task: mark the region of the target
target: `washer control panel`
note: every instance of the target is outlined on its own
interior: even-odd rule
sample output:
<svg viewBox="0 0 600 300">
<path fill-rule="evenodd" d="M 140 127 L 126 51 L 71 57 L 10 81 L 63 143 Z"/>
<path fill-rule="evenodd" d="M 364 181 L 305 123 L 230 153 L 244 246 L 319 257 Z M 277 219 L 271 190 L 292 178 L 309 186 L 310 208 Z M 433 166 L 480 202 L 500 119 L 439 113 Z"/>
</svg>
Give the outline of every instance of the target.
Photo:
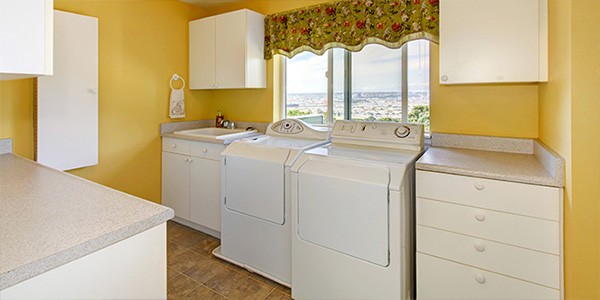
<svg viewBox="0 0 600 300">
<path fill-rule="evenodd" d="M 296 134 L 301 132 L 304 131 L 304 127 L 302 123 L 301 124 L 298 120 L 290 119 L 285 119 L 280 121 L 279 121 L 270 126 L 272 127 L 271 128 L 274 132 L 288 134 Z"/>
<path fill-rule="evenodd" d="M 283 119 L 268 126 L 267 129 L 266 134 L 271 136 L 275 136 L 291 138 L 295 138 L 318 139 L 327 140 L 329 137 L 329 129 L 326 127 L 320 128 L 314 127 L 306 123 L 301 120 L 295 119 Z"/>
<path fill-rule="evenodd" d="M 424 129 L 422 124 L 404 123 L 380 122 L 353 121 L 349 120 L 338 120 L 334 125 L 331 136 L 333 142 L 357 144 L 367 144 L 371 145 L 375 142 L 379 142 L 383 145 L 397 144 L 402 145 L 423 145 Z M 395 148 L 402 146 L 391 146 Z"/>
</svg>

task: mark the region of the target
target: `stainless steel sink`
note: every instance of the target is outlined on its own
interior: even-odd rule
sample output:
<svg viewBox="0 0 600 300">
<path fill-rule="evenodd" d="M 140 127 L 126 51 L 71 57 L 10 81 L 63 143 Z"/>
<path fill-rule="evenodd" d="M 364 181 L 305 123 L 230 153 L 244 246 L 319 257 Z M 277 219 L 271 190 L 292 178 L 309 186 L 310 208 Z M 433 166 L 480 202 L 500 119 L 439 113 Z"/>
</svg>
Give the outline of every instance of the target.
<svg viewBox="0 0 600 300">
<path fill-rule="evenodd" d="M 220 128 L 212 127 L 203 128 L 180 131 L 173 132 L 175 134 L 182 135 L 192 137 L 211 138 L 221 140 L 226 140 L 236 138 L 241 138 L 254 135 L 257 133 L 257 130 L 233 129 Z"/>
</svg>

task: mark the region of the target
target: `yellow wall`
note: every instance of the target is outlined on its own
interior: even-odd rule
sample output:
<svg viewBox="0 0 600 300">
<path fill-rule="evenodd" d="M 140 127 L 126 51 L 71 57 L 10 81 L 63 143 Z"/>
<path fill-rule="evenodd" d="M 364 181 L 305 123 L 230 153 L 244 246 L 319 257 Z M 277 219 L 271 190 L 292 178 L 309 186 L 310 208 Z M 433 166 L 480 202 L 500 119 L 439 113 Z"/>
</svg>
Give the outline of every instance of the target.
<svg viewBox="0 0 600 300">
<path fill-rule="evenodd" d="M 161 141 L 159 135 L 159 123 L 169 122 L 168 114 L 169 80 L 173 73 L 177 73 L 188 78 L 188 21 L 208 15 L 205 11 L 195 6 L 174 0 L 160 1 L 69 1 L 55 0 L 55 9 L 99 17 L 99 165 L 75 170 L 71 173 L 155 202 L 160 202 L 161 169 L 160 163 Z M 32 79 L 1 82 L 2 125 L 0 138 L 12 137 L 15 141 L 15 153 L 31 158 L 33 153 L 32 122 Z M 187 89 L 185 93 L 187 113 L 186 121 L 209 118 L 215 115 L 206 109 L 210 96 L 209 92 L 190 93 Z"/>
<path fill-rule="evenodd" d="M 537 107 L 538 103 L 538 91 L 537 84 L 468 85 L 439 85 L 438 74 L 439 58 L 439 47 L 435 44 L 431 45 L 431 125 L 432 131 L 438 132 L 519 137 L 536 138 L 538 131 Z M 267 122 L 273 120 L 273 60 L 269 60 L 268 65 L 268 85 L 266 90 L 223 90 L 213 92 L 211 107 L 213 111 L 221 109 L 228 118 Z M 315 1 L 248 1 L 227 6 L 211 11 L 211 15 L 242 8 L 248 8 L 263 14 L 269 14 L 329 1 Z"/>
<path fill-rule="evenodd" d="M 600 12 L 600 1 L 594 0 L 572 0 L 571 67 L 572 76 L 571 83 L 571 139 L 572 154 L 571 159 L 572 184 L 571 193 L 572 197 L 565 217 L 567 221 L 566 231 L 567 243 L 566 251 L 568 268 L 570 279 L 567 291 L 570 298 L 591 298 L 600 299 L 600 55 L 600 36 L 597 31 L 600 27 L 599 10 Z"/>
<path fill-rule="evenodd" d="M 598 79 L 600 75 L 600 59 L 597 54 L 600 50 L 600 37 L 596 32 L 600 25 L 597 13 L 600 9 L 600 0 L 549 0 L 549 82 L 539 86 L 539 96 L 540 139 L 561 154 L 565 159 L 566 166 L 565 179 L 564 226 L 565 252 L 565 290 L 567 299 L 600 299 L 600 156 L 600 89 Z"/>
<path fill-rule="evenodd" d="M 22 80 L 0 81 L 0 139 L 9 138 L 13 138 L 13 153 L 33 160 L 33 79 L 20 79 Z"/>
</svg>

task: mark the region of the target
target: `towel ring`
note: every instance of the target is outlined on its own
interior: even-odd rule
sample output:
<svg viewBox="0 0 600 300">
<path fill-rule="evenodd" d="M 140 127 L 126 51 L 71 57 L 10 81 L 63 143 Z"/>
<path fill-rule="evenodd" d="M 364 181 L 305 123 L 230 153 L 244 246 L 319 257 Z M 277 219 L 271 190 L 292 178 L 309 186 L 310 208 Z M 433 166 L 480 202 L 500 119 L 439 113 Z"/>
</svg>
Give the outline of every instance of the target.
<svg viewBox="0 0 600 300">
<path fill-rule="evenodd" d="M 174 89 L 172 83 L 174 81 L 181 79 L 183 83 L 183 85 L 181 89 L 183 89 L 185 86 L 185 80 L 177 74 L 174 74 L 171 79 L 169 84 L 170 84 L 171 89 Z"/>
</svg>

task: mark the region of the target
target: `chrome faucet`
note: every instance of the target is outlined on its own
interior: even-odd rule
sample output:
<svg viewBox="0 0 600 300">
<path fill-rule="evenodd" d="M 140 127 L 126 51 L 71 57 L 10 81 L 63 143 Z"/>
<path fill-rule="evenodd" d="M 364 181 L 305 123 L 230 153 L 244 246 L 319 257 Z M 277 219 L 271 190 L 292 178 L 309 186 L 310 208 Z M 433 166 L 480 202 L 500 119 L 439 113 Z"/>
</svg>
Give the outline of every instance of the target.
<svg viewBox="0 0 600 300">
<path fill-rule="evenodd" d="M 229 120 L 223 120 L 222 123 L 221 123 L 224 128 L 231 129 L 235 129 L 235 125 L 234 122 L 233 122 Z"/>
</svg>

